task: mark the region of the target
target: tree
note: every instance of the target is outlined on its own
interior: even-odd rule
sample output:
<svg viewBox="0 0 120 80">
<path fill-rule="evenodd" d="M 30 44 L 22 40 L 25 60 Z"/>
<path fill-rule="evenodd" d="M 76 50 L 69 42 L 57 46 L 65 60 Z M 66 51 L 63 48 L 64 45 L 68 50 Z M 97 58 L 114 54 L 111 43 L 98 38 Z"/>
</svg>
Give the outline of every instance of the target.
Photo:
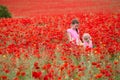
<svg viewBox="0 0 120 80">
<path fill-rule="evenodd" d="M 2 5 L 0 5 L 0 18 L 11 18 L 12 17 L 10 12 L 9 12 L 7 7 Z"/>
</svg>

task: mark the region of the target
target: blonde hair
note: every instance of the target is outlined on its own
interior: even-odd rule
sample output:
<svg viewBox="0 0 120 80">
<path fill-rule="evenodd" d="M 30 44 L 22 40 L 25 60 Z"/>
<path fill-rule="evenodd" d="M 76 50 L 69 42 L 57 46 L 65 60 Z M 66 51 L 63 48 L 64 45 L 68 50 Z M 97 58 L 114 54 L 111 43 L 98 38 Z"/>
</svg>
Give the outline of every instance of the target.
<svg viewBox="0 0 120 80">
<path fill-rule="evenodd" d="M 91 40 L 91 37 L 89 33 L 84 33 L 82 37 L 83 42 L 84 41 L 88 41 Z"/>
</svg>

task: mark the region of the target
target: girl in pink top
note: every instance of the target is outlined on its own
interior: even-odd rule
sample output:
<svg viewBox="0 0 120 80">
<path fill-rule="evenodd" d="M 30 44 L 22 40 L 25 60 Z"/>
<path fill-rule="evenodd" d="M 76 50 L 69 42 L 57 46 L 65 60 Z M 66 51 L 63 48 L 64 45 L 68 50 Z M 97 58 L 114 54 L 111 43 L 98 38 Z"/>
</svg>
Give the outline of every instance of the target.
<svg viewBox="0 0 120 80">
<path fill-rule="evenodd" d="M 67 34 L 70 42 L 72 42 L 74 44 L 78 45 L 82 45 L 82 43 L 79 36 L 79 32 L 78 27 L 79 27 L 79 23 L 77 19 L 73 19 L 75 20 L 72 20 L 71 24 L 71 28 L 67 29 Z"/>
<path fill-rule="evenodd" d="M 88 33 L 84 33 L 82 38 L 83 42 L 83 46 L 86 48 L 86 47 L 93 48 L 93 46 L 90 34 Z"/>
</svg>

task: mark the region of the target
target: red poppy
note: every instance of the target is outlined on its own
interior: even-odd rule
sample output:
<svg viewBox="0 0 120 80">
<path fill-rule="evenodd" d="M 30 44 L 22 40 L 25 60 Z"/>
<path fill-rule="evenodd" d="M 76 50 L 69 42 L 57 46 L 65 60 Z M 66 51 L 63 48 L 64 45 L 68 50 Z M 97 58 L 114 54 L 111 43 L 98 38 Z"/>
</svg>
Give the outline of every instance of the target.
<svg viewBox="0 0 120 80">
<path fill-rule="evenodd" d="M 38 62 L 35 62 L 34 65 L 35 69 L 39 69 Z"/>
<path fill-rule="evenodd" d="M 7 80 L 7 76 L 3 76 L 5 75 L 1 76 L 0 75 L 0 79 L 5 80 Z"/>
<path fill-rule="evenodd" d="M 116 66 L 118 64 L 118 60 L 115 60 L 114 63 Z"/>
<path fill-rule="evenodd" d="M 42 74 L 42 72 L 32 72 L 32 77 L 37 78 L 41 78 Z"/>
<path fill-rule="evenodd" d="M 9 73 L 11 71 L 7 69 L 4 70 L 5 73 Z"/>
<path fill-rule="evenodd" d="M 44 69 L 48 70 L 51 66 L 51 64 L 47 63 L 49 64 L 45 64 L 43 67 L 43 69 Z"/>
<path fill-rule="evenodd" d="M 100 78 L 104 75 L 101 73 L 97 74 L 96 73 L 95 78 Z"/>
<path fill-rule="evenodd" d="M 27 74 L 25 72 L 21 72 L 21 76 L 25 76 Z"/>
<path fill-rule="evenodd" d="M 97 65 L 97 62 L 92 62 L 92 65 Z"/>
<path fill-rule="evenodd" d="M 16 77 L 12 80 L 18 80 L 20 79 Z"/>
</svg>

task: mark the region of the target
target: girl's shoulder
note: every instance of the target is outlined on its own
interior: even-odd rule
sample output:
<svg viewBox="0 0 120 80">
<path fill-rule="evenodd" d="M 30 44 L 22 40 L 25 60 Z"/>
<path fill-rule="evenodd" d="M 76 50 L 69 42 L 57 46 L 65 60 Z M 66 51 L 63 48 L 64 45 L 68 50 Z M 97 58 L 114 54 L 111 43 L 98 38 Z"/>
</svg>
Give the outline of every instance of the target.
<svg viewBox="0 0 120 80">
<path fill-rule="evenodd" d="M 66 32 L 71 32 L 73 30 L 70 28 L 66 30 L 68 31 Z"/>
</svg>

